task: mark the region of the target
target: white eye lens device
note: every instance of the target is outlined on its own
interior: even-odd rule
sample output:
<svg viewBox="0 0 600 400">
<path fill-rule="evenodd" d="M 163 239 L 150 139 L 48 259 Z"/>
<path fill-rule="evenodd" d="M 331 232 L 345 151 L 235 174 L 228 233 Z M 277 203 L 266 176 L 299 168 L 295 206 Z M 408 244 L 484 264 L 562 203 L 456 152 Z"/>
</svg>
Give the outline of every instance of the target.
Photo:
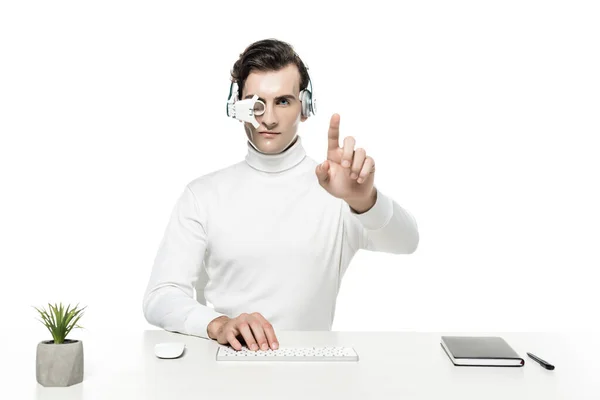
<svg viewBox="0 0 600 400">
<path fill-rule="evenodd" d="M 232 83 L 231 89 L 233 92 L 233 98 L 230 91 L 230 97 L 227 103 L 227 115 L 238 120 L 251 123 L 256 130 L 260 126 L 255 117 L 261 115 L 265 112 L 266 106 L 263 101 L 259 100 L 256 94 L 251 99 L 237 100 L 238 94 L 238 88 L 237 83 Z"/>
</svg>

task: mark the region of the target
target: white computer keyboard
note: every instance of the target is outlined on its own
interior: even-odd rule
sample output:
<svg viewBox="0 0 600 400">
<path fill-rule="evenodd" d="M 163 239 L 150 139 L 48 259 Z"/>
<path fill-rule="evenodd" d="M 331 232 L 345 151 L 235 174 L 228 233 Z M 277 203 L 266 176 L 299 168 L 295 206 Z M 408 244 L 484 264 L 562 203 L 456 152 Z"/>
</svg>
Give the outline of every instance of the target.
<svg viewBox="0 0 600 400">
<path fill-rule="evenodd" d="M 358 361 L 358 355 L 354 349 L 350 347 L 332 346 L 308 347 L 281 347 L 276 350 L 261 350 L 253 351 L 244 346 L 238 351 L 228 346 L 220 346 L 217 351 L 216 357 L 217 361 Z"/>
</svg>

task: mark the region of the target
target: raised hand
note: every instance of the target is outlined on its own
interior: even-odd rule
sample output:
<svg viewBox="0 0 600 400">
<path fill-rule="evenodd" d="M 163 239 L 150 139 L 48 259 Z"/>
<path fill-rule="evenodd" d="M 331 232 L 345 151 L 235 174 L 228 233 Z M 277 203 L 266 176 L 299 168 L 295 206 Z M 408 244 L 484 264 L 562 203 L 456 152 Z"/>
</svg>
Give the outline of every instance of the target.
<svg viewBox="0 0 600 400">
<path fill-rule="evenodd" d="M 352 207 L 352 202 L 364 203 L 374 195 L 374 181 L 375 163 L 372 157 L 366 155 L 366 151 L 361 148 L 355 149 L 355 139 L 350 136 L 344 139 L 343 147 L 339 147 L 339 134 L 340 118 L 339 114 L 334 114 L 330 121 L 328 136 L 328 142 L 327 159 L 316 167 L 315 172 L 322 187 L 333 196 L 346 200 Z"/>
</svg>

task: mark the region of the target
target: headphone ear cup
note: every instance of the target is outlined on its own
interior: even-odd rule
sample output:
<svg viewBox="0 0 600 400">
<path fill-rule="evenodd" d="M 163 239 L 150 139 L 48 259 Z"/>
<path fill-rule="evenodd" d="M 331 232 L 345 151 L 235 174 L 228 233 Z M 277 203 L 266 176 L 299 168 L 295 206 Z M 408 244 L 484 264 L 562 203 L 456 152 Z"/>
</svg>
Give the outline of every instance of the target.
<svg viewBox="0 0 600 400">
<path fill-rule="evenodd" d="M 311 105 L 312 97 L 311 93 L 309 90 L 305 89 L 300 94 L 300 95 L 302 114 L 303 117 L 309 117 L 311 109 Z"/>
<path fill-rule="evenodd" d="M 227 116 L 231 117 L 235 117 L 232 115 L 230 115 L 229 108 L 230 110 L 230 105 L 234 105 L 238 99 L 238 87 L 237 82 L 231 82 L 229 96 L 227 102 L 227 106 L 226 110 L 227 112 Z"/>
<path fill-rule="evenodd" d="M 299 99 L 301 103 L 301 116 L 305 117 L 305 102 L 304 98 L 305 92 L 303 89 L 299 94 Z"/>
</svg>

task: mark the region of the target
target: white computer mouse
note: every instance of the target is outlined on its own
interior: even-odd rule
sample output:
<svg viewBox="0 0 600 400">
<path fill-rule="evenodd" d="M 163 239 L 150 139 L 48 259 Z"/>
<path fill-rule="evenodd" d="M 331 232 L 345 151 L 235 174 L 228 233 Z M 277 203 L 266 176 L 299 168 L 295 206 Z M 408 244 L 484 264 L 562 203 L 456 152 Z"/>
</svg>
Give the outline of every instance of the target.
<svg viewBox="0 0 600 400">
<path fill-rule="evenodd" d="M 154 349 L 155 355 L 159 358 L 167 359 L 176 358 L 182 355 L 185 348 L 185 344 L 180 342 L 168 342 L 164 343 L 160 343 L 156 344 Z"/>
</svg>

